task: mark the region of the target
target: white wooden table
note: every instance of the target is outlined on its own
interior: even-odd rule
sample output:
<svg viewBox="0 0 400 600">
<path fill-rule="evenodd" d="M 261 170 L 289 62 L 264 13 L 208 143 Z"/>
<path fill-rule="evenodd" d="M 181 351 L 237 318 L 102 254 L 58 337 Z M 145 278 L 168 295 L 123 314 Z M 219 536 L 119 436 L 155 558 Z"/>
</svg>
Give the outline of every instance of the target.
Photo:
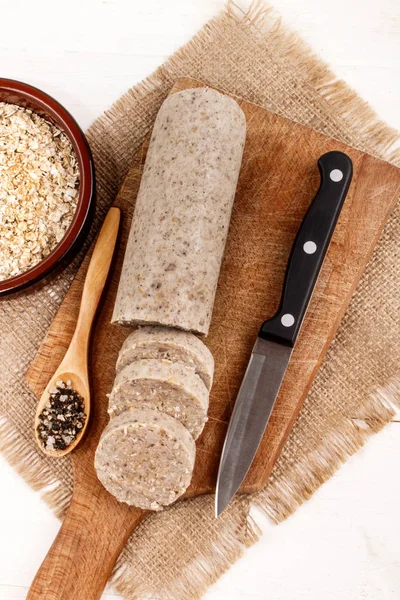
<svg viewBox="0 0 400 600">
<path fill-rule="evenodd" d="M 271 527 L 262 515 L 256 516 L 265 531 L 263 539 L 207 593 L 206 600 L 259 600 L 263 599 L 284 600 L 397 600 L 400 596 L 400 521 L 398 514 L 400 495 L 399 461 L 400 457 L 400 424 L 393 422 L 354 457 L 305 505 L 280 527 Z M 85 128 L 126 89 L 149 74 L 223 6 L 225 0 L 145 0 L 68 0 L 61 11 L 59 3 L 48 0 L 2 0 L 0 47 L 1 75 L 26 81 L 43 88 L 62 102 Z M 396 0 L 337 0 L 331 3 L 326 0 L 272 0 L 286 21 L 298 30 L 333 68 L 365 97 L 389 123 L 400 129 L 400 3 Z M 22 600 L 37 569 L 57 532 L 59 523 L 39 498 L 0 457 L 0 600 Z M 103 598 L 119 598 L 108 590 Z"/>
</svg>

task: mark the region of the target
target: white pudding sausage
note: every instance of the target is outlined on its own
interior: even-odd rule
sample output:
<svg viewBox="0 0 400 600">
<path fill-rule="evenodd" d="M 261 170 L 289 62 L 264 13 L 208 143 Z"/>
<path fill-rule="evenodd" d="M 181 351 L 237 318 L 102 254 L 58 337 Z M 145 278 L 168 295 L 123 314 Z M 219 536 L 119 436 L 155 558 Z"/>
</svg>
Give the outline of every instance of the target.
<svg viewBox="0 0 400 600">
<path fill-rule="evenodd" d="M 165 325 L 208 335 L 216 290 L 242 158 L 246 132 L 245 115 L 236 101 L 210 88 L 195 88 L 173 94 L 166 99 L 157 116 L 150 142 L 128 242 L 112 320 L 122 325 L 143 324 Z"/>
</svg>

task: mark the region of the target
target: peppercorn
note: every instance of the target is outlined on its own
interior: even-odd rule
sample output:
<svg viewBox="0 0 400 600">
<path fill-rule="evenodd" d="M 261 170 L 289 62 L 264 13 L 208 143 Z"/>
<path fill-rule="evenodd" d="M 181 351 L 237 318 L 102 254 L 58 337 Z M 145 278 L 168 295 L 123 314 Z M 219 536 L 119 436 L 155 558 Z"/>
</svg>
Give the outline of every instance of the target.
<svg viewBox="0 0 400 600">
<path fill-rule="evenodd" d="M 82 429 L 87 417 L 84 410 L 84 398 L 73 388 L 70 380 L 65 382 L 60 380 L 56 382 L 56 387 L 50 389 L 48 401 L 39 416 L 40 423 L 37 428 L 39 438 L 42 442 L 43 446 L 46 450 L 64 450 L 74 441 Z"/>
</svg>

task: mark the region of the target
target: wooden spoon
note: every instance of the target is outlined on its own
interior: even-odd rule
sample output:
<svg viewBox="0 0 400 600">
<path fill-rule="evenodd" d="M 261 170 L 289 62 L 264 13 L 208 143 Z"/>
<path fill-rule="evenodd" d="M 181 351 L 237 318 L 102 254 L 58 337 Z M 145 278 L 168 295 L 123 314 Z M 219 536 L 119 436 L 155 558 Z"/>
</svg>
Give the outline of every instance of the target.
<svg viewBox="0 0 400 600">
<path fill-rule="evenodd" d="M 94 318 L 108 275 L 118 234 L 120 219 L 120 210 L 114 207 L 109 210 L 98 237 L 89 265 L 83 289 L 79 314 L 74 334 L 69 347 L 61 363 L 53 376 L 48 383 L 41 397 L 37 407 L 35 418 L 35 437 L 41 451 L 52 457 L 60 457 L 69 453 L 78 445 L 84 434 L 89 421 L 90 411 L 90 391 L 88 371 L 88 353 L 90 334 Z M 39 416 L 49 399 L 49 391 L 56 386 L 57 381 L 71 381 L 71 387 L 83 397 L 86 420 L 81 430 L 74 440 L 63 450 L 57 449 L 50 450 L 44 446 L 38 434 Z"/>
</svg>

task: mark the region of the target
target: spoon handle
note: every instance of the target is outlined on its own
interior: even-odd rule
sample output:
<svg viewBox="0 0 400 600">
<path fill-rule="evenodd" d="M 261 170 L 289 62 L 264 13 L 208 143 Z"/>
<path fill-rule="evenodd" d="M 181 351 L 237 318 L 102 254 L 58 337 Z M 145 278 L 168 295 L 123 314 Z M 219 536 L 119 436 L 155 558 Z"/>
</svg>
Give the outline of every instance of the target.
<svg viewBox="0 0 400 600">
<path fill-rule="evenodd" d="M 113 255 L 118 233 L 120 221 L 120 209 L 113 207 L 108 212 L 101 229 L 90 261 L 83 289 L 79 313 L 75 331 L 68 350 L 63 362 L 67 360 L 70 365 L 74 357 L 81 357 L 87 355 L 88 344 L 93 321 L 107 278 Z M 82 362 L 80 359 L 78 367 L 82 367 Z"/>
</svg>

